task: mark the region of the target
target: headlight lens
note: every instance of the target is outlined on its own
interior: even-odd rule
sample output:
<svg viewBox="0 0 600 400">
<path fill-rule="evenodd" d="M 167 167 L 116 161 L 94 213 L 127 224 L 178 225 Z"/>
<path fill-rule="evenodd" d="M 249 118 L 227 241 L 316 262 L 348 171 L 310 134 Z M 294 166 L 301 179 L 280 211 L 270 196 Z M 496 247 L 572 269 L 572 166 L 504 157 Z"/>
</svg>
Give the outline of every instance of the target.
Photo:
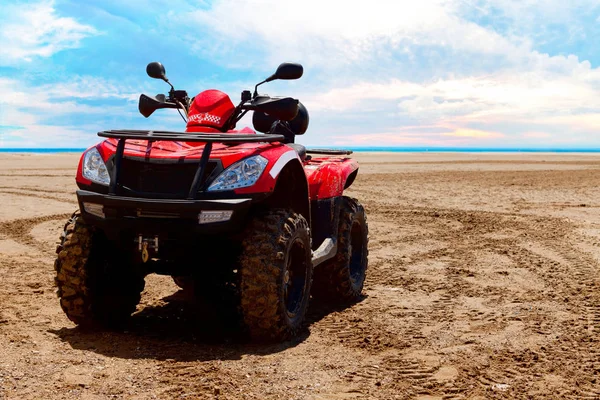
<svg viewBox="0 0 600 400">
<path fill-rule="evenodd" d="M 221 173 L 208 188 L 207 191 L 223 191 L 252 186 L 258 181 L 268 163 L 266 159 L 261 156 L 253 156 L 233 164 Z"/>
<path fill-rule="evenodd" d="M 104 185 L 110 185 L 110 177 L 108 171 L 104 162 L 100 154 L 96 148 L 92 148 L 85 154 L 83 162 L 83 168 L 82 175 L 86 178 L 96 183 Z"/>
</svg>

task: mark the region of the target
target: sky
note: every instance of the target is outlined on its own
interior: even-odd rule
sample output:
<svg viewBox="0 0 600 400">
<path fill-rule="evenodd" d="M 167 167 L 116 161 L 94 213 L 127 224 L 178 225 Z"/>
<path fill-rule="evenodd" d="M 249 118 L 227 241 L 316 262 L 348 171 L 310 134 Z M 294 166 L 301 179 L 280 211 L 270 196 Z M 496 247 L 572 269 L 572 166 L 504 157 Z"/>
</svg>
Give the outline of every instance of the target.
<svg viewBox="0 0 600 400">
<path fill-rule="evenodd" d="M 0 11 L 0 148 L 29 147 L 87 147 L 100 140 L 95 133 L 107 129 L 150 129 L 185 130 L 185 125 L 174 110 L 159 110 L 146 120 L 137 110 L 138 95 L 168 92 L 166 83 L 147 77 L 144 66 L 153 60 L 162 62 L 173 85 L 193 95 L 205 89 L 222 89 L 237 104 L 241 92 L 270 75 L 282 61 L 303 63 L 305 73 L 301 80 L 271 82 L 260 87 L 263 94 L 298 97 L 311 113 L 309 131 L 295 141 L 312 146 L 331 146 L 600 148 L 600 0 L 408 0 L 306 0 L 300 1 L 272 0 L 117 0 L 29 1 L 1 0 Z M 246 118 L 239 127 L 252 123 Z"/>
</svg>

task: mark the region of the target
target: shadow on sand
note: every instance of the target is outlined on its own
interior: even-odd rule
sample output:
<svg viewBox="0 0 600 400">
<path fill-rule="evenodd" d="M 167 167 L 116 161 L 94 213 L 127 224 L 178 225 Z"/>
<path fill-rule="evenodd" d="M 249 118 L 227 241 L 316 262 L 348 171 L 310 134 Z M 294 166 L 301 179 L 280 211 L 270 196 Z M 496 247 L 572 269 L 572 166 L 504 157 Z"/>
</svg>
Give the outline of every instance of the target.
<svg viewBox="0 0 600 400">
<path fill-rule="evenodd" d="M 159 306 L 147 306 L 132 316 L 128 325 L 121 330 L 91 330 L 75 327 L 49 331 L 71 345 L 73 349 L 92 351 L 106 356 L 131 359 L 146 358 L 161 360 L 188 361 L 231 360 L 239 359 L 246 354 L 263 355 L 276 353 L 297 346 L 310 336 L 309 326 L 332 312 L 342 310 L 347 307 L 331 307 L 320 304 L 311 304 L 306 324 L 298 335 L 291 340 L 281 343 L 271 344 L 253 343 L 244 335 L 231 312 L 217 305 L 205 304 L 193 301 L 181 290 L 172 295 L 164 298 Z"/>
</svg>

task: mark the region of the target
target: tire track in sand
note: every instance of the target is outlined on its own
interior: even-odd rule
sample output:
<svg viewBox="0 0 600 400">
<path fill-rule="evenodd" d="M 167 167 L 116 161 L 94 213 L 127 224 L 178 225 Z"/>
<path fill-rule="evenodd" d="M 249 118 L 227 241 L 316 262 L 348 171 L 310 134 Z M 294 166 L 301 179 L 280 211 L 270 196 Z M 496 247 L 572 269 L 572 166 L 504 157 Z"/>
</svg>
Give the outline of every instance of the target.
<svg viewBox="0 0 600 400">
<path fill-rule="evenodd" d="M 559 253 L 563 256 L 571 268 L 574 276 L 574 286 L 568 288 L 572 297 L 583 297 L 582 307 L 587 311 L 587 315 L 577 321 L 573 327 L 573 335 L 570 339 L 570 343 L 573 347 L 565 351 L 561 346 L 561 357 L 572 357 L 572 353 L 580 355 L 578 360 L 581 377 L 578 386 L 567 396 L 574 399 L 600 399 L 600 383 L 597 378 L 600 373 L 600 267 L 595 260 L 570 246 L 566 246 L 559 249 Z"/>
<path fill-rule="evenodd" d="M 77 201 L 73 201 L 73 200 L 65 197 L 61 197 L 38 193 L 29 193 L 20 191 L 12 190 L 8 190 L 0 189 L 0 193 L 14 195 L 23 197 L 34 198 L 54 200 L 59 202 L 66 203 L 77 204 Z M 71 198 L 73 197 L 69 194 Z"/>
<path fill-rule="evenodd" d="M 445 282 L 432 286 L 428 290 L 435 289 L 439 296 L 430 307 L 413 307 L 404 314 L 412 318 L 409 329 L 403 332 L 411 348 L 436 348 L 426 334 L 421 333 L 422 327 L 429 325 L 434 321 L 451 326 L 455 319 L 456 299 L 460 296 L 476 296 L 482 291 L 470 282 L 482 272 L 478 269 L 476 251 L 485 251 L 504 256 L 513 261 L 516 267 L 525 268 L 546 281 L 547 287 L 557 287 L 556 282 L 565 280 L 557 277 L 557 272 L 564 274 L 571 272 L 570 283 L 574 280 L 588 288 L 596 286 L 588 278 L 597 266 L 591 262 L 581 262 L 581 255 L 574 250 L 563 255 L 567 262 L 563 265 L 551 258 L 541 257 L 534 253 L 516 248 L 520 237 L 510 232 L 528 232 L 527 239 L 554 249 L 565 249 L 570 247 L 566 239 L 574 227 L 566 220 L 523 215 L 511 213 L 475 212 L 451 210 L 413 209 L 409 210 L 389 209 L 378 207 L 378 211 L 398 222 L 405 220 L 412 224 L 418 223 L 436 231 L 435 237 L 446 241 L 450 246 L 412 256 L 409 264 L 428 259 L 446 260 L 447 264 L 445 271 Z M 388 373 L 394 372 L 397 379 L 411 382 L 405 389 L 413 396 L 441 396 L 445 398 L 460 397 L 466 387 L 476 382 L 479 386 L 479 392 L 491 397 L 504 396 L 510 394 L 518 396 L 530 392 L 535 393 L 535 380 L 539 380 L 552 371 L 552 365 L 559 365 L 563 354 L 544 354 L 543 346 L 541 352 L 537 349 L 503 351 L 497 356 L 492 356 L 490 367 L 462 370 L 457 382 L 447 382 L 441 385 L 434 377 L 439 368 L 422 366 L 417 359 L 407 364 L 406 360 L 390 358 L 382 363 Z M 470 310 L 460 316 L 474 322 L 482 321 L 508 327 L 512 324 L 524 324 L 524 332 L 534 331 L 542 336 L 553 333 L 546 322 L 504 315 L 498 310 L 484 311 Z M 600 359 L 596 348 L 587 345 L 587 338 L 574 339 L 576 358 L 588 372 L 584 374 L 591 381 L 570 393 L 562 392 L 566 396 L 598 398 L 600 393 L 593 387 L 590 375 Z M 575 313 L 582 316 L 588 331 L 595 332 L 599 317 L 598 303 L 587 301 L 584 308 L 578 309 Z M 384 261 L 376 263 L 377 273 L 371 275 L 375 280 L 370 284 L 383 284 L 402 285 L 402 279 L 382 272 Z M 515 292 L 513 296 L 522 298 L 521 302 L 539 301 L 542 294 L 527 289 L 524 293 Z M 354 371 L 353 381 L 379 379 L 378 375 L 371 368 L 370 372 Z M 462 228 L 450 232 L 435 222 L 435 218 L 453 220 Z M 576 300 L 585 297 L 585 290 L 580 288 L 567 294 Z M 486 293 L 500 297 L 505 296 L 504 291 L 489 287 Z M 407 279 L 403 282 L 415 290 L 419 285 L 419 280 Z M 347 336 L 352 337 L 352 333 L 341 323 Z M 406 263 L 401 263 L 401 271 L 406 271 Z M 372 313 L 382 313 L 381 309 L 373 309 Z M 509 232 L 506 236 L 498 233 L 503 230 Z M 500 269 L 498 273 L 509 274 Z M 357 340 L 347 340 L 351 344 Z"/>
<path fill-rule="evenodd" d="M 69 190 L 68 191 L 62 190 L 57 190 L 43 189 L 34 187 L 16 186 L 0 186 L 1 191 L 2 190 L 18 190 L 32 192 L 37 193 L 42 192 L 40 193 L 58 194 L 73 195 L 75 191 Z"/>
<path fill-rule="evenodd" d="M 43 252 L 47 252 L 48 245 L 47 244 L 36 239 L 30 233 L 34 226 L 41 223 L 52 221 L 57 221 L 57 223 L 63 224 L 71 216 L 71 212 L 66 214 L 58 214 L 26 219 L 21 219 L 5 222 L 4 221 L 0 222 L 0 233 L 6 236 L 20 244 L 33 247 Z"/>
</svg>

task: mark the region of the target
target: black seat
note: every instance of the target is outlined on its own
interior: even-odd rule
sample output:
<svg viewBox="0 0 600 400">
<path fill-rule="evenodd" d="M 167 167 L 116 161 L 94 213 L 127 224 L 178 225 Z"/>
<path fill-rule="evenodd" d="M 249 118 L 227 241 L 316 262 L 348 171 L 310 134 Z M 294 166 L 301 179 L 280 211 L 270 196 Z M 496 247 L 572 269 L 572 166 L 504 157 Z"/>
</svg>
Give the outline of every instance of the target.
<svg viewBox="0 0 600 400">
<path fill-rule="evenodd" d="M 304 145 L 293 143 L 287 143 L 287 145 L 295 150 L 299 156 L 302 161 L 304 161 L 306 158 L 306 149 Z"/>
</svg>

